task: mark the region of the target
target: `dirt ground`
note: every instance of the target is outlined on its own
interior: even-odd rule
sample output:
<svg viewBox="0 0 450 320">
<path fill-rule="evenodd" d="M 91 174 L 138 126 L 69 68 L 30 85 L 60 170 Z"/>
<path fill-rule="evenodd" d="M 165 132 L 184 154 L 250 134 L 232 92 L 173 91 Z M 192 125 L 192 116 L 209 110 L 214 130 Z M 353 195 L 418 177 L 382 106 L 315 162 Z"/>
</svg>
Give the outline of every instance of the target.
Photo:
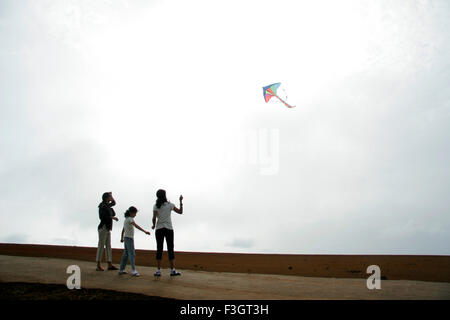
<svg viewBox="0 0 450 320">
<path fill-rule="evenodd" d="M 367 279 L 368 275 L 366 271 L 368 266 L 375 265 L 380 266 L 382 279 L 387 280 L 414 280 L 440 282 L 450 282 L 450 256 L 378 255 L 312 255 L 260 254 L 210 253 L 188 252 L 176 252 L 176 263 L 178 268 L 197 271 L 247 273 L 258 274 L 268 274 L 311 277 L 342 278 L 350 278 Z M 0 254 L 7 255 L 38 257 L 46 257 L 81 260 L 94 262 L 97 248 L 89 247 L 81 247 L 19 244 L 0 244 Z M 143 266 L 155 267 L 155 250 L 138 250 L 136 252 L 136 263 Z M 123 249 L 113 249 L 113 262 L 119 264 Z M 167 258 L 167 252 L 164 252 L 163 261 L 163 267 L 168 267 Z"/>
<path fill-rule="evenodd" d="M 178 277 L 170 277 L 168 268 L 163 268 L 161 277 L 156 279 L 153 275 L 155 268 L 137 264 L 137 269 L 141 276 L 136 278 L 129 274 L 119 276 L 117 271 L 96 271 L 96 263 L 71 259 L 60 259 L 44 257 L 27 257 L 0 255 L 0 282 L 4 282 L 53 284 L 65 286 L 70 275 L 67 271 L 68 266 L 77 265 L 80 269 L 81 288 L 111 290 L 129 293 L 143 294 L 152 297 L 160 297 L 176 299 L 205 300 L 331 300 L 396 300 L 401 299 L 411 300 L 450 299 L 450 283 L 444 282 L 415 281 L 407 280 L 381 280 L 381 290 L 368 290 L 367 285 L 367 279 L 351 278 L 334 278 L 306 277 L 287 275 L 240 273 L 205 271 L 196 271 L 178 268 L 182 275 Z M 44 289 L 43 295 L 47 294 L 49 290 Z M 131 271 L 128 265 L 127 272 Z"/>
</svg>

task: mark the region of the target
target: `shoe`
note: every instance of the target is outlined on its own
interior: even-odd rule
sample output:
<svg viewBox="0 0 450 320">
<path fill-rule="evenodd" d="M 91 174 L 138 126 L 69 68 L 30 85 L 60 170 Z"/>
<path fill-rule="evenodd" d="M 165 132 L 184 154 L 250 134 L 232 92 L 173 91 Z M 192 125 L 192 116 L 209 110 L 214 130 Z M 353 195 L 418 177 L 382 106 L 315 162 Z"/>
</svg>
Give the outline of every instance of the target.
<svg viewBox="0 0 450 320">
<path fill-rule="evenodd" d="M 119 271 L 118 274 L 121 275 L 126 274 L 129 272 L 123 271 Z"/>
<path fill-rule="evenodd" d="M 132 276 L 138 277 L 141 275 L 139 273 L 135 271 L 135 272 L 132 273 Z"/>
<path fill-rule="evenodd" d="M 154 274 L 155 277 L 160 277 L 161 275 L 161 271 L 159 270 L 157 270 Z"/>
<path fill-rule="evenodd" d="M 177 270 L 173 270 L 170 272 L 170 276 L 180 276 L 181 274 L 182 273 L 175 271 Z"/>
<path fill-rule="evenodd" d="M 104 269 L 100 267 L 98 267 L 97 266 L 96 271 L 104 271 Z"/>
<path fill-rule="evenodd" d="M 109 265 L 108 270 L 118 270 L 118 268 L 114 266 L 110 266 Z"/>
</svg>

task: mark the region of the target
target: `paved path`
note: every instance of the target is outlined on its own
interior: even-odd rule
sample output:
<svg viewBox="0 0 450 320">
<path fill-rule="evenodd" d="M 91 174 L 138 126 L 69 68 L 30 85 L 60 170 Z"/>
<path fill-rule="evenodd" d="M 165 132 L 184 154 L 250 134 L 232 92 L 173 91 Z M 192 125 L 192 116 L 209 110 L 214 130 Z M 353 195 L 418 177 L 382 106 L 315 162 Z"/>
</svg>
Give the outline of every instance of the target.
<svg viewBox="0 0 450 320">
<path fill-rule="evenodd" d="M 319 278 L 277 275 L 231 273 L 181 270 L 182 276 L 171 278 L 168 269 L 164 269 L 162 277 L 158 280 L 153 278 L 154 268 L 138 266 L 137 268 L 142 277 L 137 278 L 127 275 L 119 276 L 116 271 L 109 271 L 99 272 L 95 271 L 95 263 L 76 260 L 11 256 L 0 255 L 0 282 L 31 282 L 65 284 L 69 275 L 66 270 L 69 265 L 78 265 L 81 269 L 81 288 L 96 288 L 144 294 L 154 296 L 181 299 L 253 299 L 257 300 L 264 299 L 420 299 L 450 299 L 450 283 L 397 280 L 381 280 L 381 290 L 367 290 L 365 279 L 349 279 Z"/>
</svg>

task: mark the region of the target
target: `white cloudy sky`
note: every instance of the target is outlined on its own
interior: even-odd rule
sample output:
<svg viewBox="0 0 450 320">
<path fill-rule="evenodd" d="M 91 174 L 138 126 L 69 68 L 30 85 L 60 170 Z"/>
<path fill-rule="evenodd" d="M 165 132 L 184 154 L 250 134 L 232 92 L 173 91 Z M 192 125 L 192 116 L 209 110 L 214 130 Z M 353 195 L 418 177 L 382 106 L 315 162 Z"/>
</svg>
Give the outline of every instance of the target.
<svg viewBox="0 0 450 320">
<path fill-rule="evenodd" d="M 124 210 L 134 204 L 140 211 L 135 221 L 148 229 L 157 188 L 165 188 L 174 203 L 181 192 L 185 198 L 185 215 L 173 217 L 176 250 L 231 252 L 414 254 L 450 254 L 450 41 L 450 4 L 447 0 L 413 1 L 362 0 L 348 1 L 153 1 L 59 0 L 25 1 L 1 0 L 0 13 L 0 242 L 33 243 L 96 246 L 98 217 L 97 206 L 104 191 L 113 191 L 117 201 L 116 211 L 121 221 L 113 229 L 113 246 L 121 247 L 119 239 Z M 290 110 L 277 101 L 263 102 L 262 86 L 281 81 L 281 94 L 297 107 Z M 136 248 L 155 249 L 155 238 L 136 232 Z"/>
</svg>

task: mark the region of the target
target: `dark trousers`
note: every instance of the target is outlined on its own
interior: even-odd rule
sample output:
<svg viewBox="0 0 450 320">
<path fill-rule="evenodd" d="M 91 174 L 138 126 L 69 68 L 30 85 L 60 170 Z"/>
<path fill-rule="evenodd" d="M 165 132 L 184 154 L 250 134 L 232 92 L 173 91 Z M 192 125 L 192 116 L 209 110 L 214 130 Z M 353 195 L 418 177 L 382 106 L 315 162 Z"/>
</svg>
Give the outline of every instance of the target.
<svg viewBox="0 0 450 320">
<path fill-rule="evenodd" d="M 162 259 L 163 246 L 164 242 L 164 238 L 166 239 L 167 247 L 169 258 L 169 260 L 173 260 L 175 258 L 174 253 L 174 231 L 166 228 L 160 228 L 162 229 L 157 229 L 155 235 L 157 243 L 157 248 L 156 257 L 157 261 Z"/>
</svg>

